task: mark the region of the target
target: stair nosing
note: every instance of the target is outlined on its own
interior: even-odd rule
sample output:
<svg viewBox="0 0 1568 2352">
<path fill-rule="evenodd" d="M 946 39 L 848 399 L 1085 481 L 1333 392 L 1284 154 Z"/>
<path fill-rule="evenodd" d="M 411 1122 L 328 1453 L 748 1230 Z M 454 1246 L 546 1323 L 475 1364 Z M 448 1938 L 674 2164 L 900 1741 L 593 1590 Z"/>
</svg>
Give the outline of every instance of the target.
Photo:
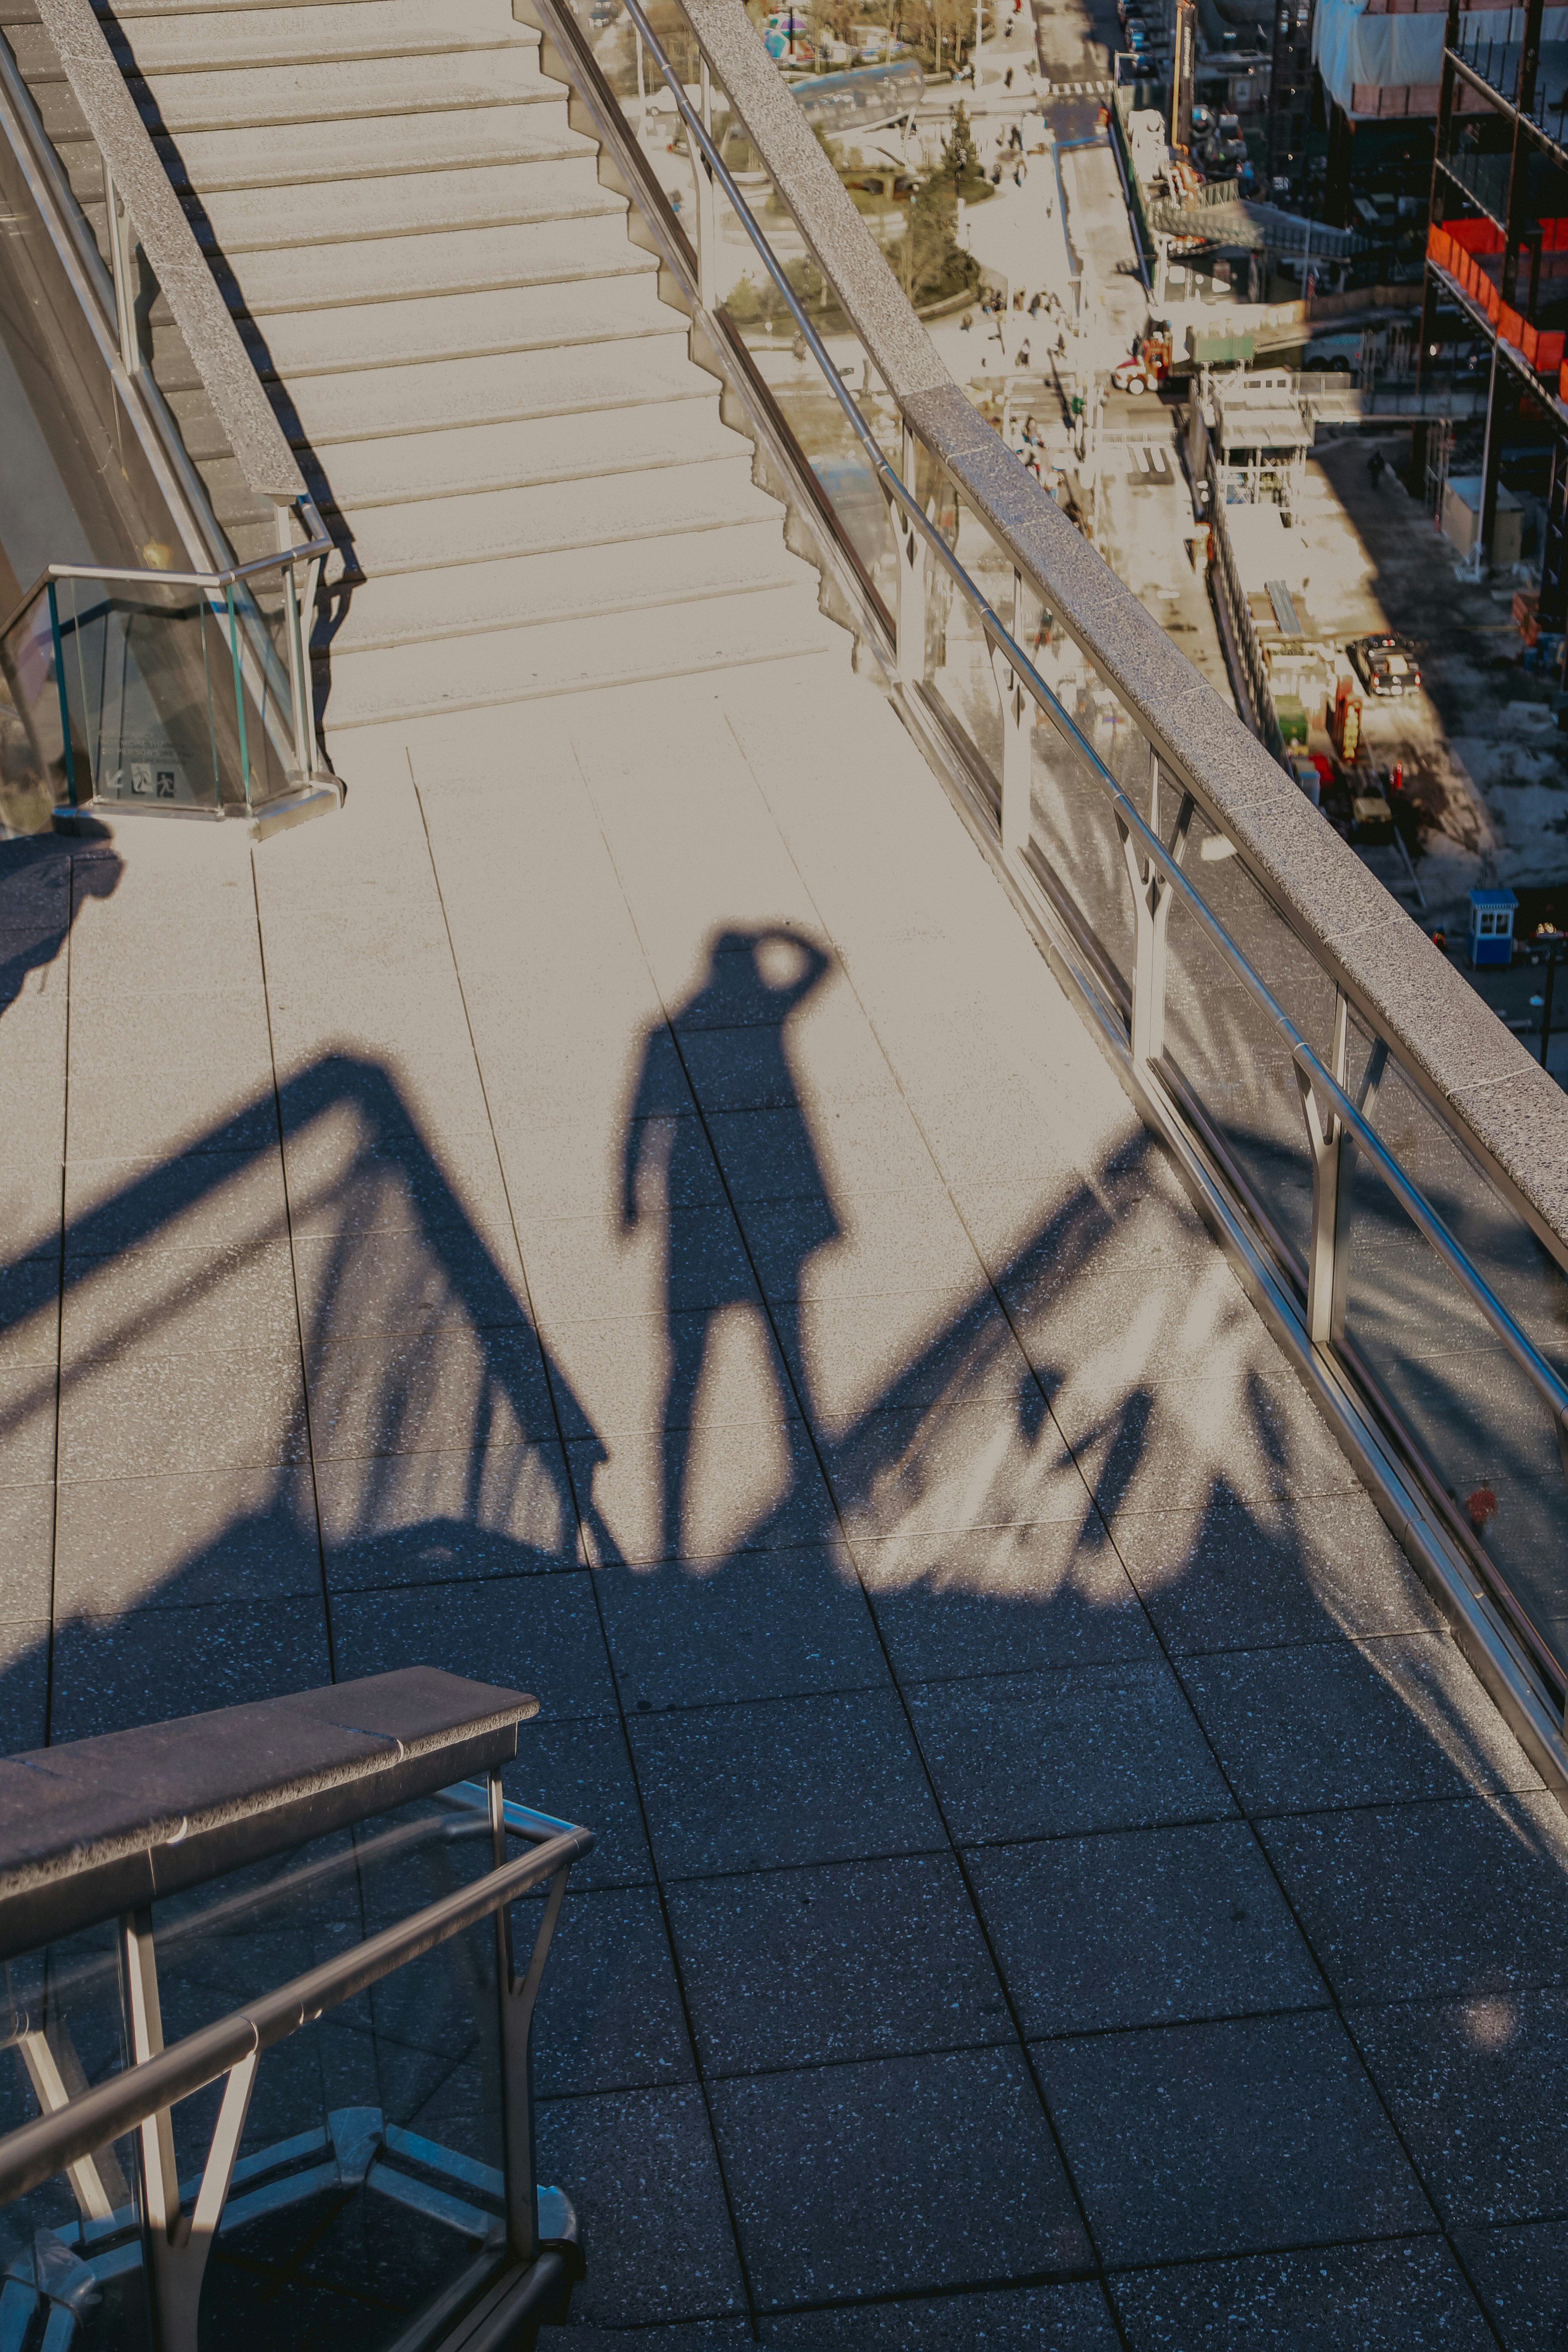
<svg viewBox="0 0 1568 2352">
<path fill-rule="evenodd" d="M 638 393 L 634 402 L 618 396 L 600 401 L 582 401 L 476 416 L 433 420 L 428 424 L 402 424 L 395 432 L 363 432 L 334 438 L 323 437 L 320 432 L 283 427 L 291 447 L 321 451 L 357 447 L 368 442 L 420 440 L 447 432 L 474 430 L 499 425 L 541 423 L 555 417 L 596 415 L 628 408 L 662 408 L 707 400 L 721 390 L 715 378 L 689 389 L 673 387 L 662 394 Z"/>
<path fill-rule="evenodd" d="M 781 591 L 805 584 L 799 577 L 803 564 L 781 547 L 781 553 L 793 568 L 775 576 L 739 582 L 732 579 L 706 587 L 691 587 L 672 597 L 653 589 L 645 593 L 563 606 L 533 614 L 502 614 L 490 620 L 469 620 L 420 633 L 390 636 L 345 646 L 335 641 L 321 648 L 310 648 L 312 663 L 321 667 L 376 653 L 397 652 L 421 646 L 610 617 L 629 613 L 671 609 Z"/>
</svg>

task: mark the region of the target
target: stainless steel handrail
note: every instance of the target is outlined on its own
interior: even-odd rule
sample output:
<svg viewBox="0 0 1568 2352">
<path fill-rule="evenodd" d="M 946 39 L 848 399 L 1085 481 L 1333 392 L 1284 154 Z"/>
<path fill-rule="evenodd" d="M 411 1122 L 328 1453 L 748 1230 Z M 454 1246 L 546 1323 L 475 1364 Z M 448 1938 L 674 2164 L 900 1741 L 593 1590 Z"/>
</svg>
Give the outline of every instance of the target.
<svg viewBox="0 0 1568 2352">
<path fill-rule="evenodd" d="M 498 1911 L 542 1879 L 553 1877 L 594 1848 L 594 1832 L 576 1827 L 536 1844 L 529 1854 L 503 1865 L 342 1954 L 134 2065 L 0 2139 L 0 2205 L 11 2202 L 171 2105 L 191 2095 L 391 1972 Z"/>
<path fill-rule="evenodd" d="M 879 446 L 722 158 L 721 153 L 650 26 L 639 0 L 624 0 L 627 12 L 662 74 L 709 172 L 721 186 L 879 481 L 926 548 L 942 564 L 1018 678 L 1060 734 L 1086 759 L 1121 824 L 1279 1032 L 1296 1065 L 1331 1106 L 1342 1126 L 1377 1168 L 1404 1209 L 1438 1254 L 1560 1423 L 1568 1429 L 1568 1386 L 1560 1380 L 1502 1305 L 1435 1211 L 1393 1159 L 1369 1123 L 1292 1022 L 1019 646 Z"/>
</svg>

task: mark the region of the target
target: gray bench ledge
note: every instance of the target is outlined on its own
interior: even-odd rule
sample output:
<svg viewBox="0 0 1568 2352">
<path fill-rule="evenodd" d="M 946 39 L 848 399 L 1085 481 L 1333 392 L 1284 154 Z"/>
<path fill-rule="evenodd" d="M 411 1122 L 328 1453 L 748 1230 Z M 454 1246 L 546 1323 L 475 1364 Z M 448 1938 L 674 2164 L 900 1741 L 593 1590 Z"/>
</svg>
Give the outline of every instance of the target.
<svg viewBox="0 0 1568 2352">
<path fill-rule="evenodd" d="M 1284 917 L 1429 1094 L 1466 1133 L 1479 1157 L 1553 1255 L 1568 1266 L 1568 1097 L 1287 778 L 1262 746 L 1001 441 L 950 374 L 737 0 L 681 0 L 684 10 L 731 105 L 903 415 L 1065 627 L 1238 851 Z"/>
<path fill-rule="evenodd" d="M 539 1712 L 535 1697 L 422 1665 L 0 1759 L 0 1958 L 9 1958 L 459 1780 L 482 1775 L 514 1757 L 518 1725 Z"/>
<path fill-rule="evenodd" d="M 37 0 L 38 15 L 55 46 L 71 89 L 109 166 L 249 489 L 258 496 L 289 505 L 306 493 L 304 478 L 111 50 L 89 0 Z"/>
</svg>

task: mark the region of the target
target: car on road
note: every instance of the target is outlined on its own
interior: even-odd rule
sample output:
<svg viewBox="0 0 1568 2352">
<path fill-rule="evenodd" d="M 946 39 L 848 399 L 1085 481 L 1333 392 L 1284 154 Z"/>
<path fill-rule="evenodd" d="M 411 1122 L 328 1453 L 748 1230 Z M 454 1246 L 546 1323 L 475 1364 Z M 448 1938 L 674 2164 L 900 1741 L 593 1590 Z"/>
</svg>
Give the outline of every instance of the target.
<svg viewBox="0 0 1568 2352">
<path fill-rule="evenodd" d="M 1346 655 L 1366 691 L 1377 698 L 1395 698 L 1420 690 L 1422 679 L 1419 665 L 1408 643 L 1394 635 L 1366 636 L 1347 644 Z"/>
</svg>

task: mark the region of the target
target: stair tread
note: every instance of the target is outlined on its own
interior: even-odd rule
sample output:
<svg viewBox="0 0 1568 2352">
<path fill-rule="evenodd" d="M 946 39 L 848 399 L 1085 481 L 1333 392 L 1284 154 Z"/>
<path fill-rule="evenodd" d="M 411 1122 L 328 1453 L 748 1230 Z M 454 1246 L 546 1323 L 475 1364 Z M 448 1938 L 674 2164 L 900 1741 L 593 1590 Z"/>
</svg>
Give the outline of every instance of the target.
<svg viewBox="0 0 1568 2352">
<path fill-rule="evenodd" d="M 108 27 L 108 37 L 121 60 L 146 75 L 210 69 L 230 70 L 300 63 L 314 67 L 334 61 L 516 48 L 526 52 L 536 73 L 540 34 L 517 23 L 493 0 L 445 0 L 435 9 L 425 0 L 317 0 L 317 5 L 269 6 L 247 10 L 180 9 L 141 14 L 130 37 Z"/>
<path fill-rule="evenodd" d="M 580 148 L 581 136 L 568 128 L 565 90 L 557 89 L 557 111 L 537 102 L 340 121 L 326 139 L 315 123 L 186 133 L 178 143 L 162 138 L 156 142 L 173 184 L 204 192 L 247 188 L 273 190 L 330 178 L 335 182 L 518 160 Z"/>
<path fill-rule="evenodd" d="M 319 449 L 395 434 L 415 436 L 524 418 L 575 415 L 584 419 L 583 430 L 598 437 L 599 428 L 586 421 L 605 410 L 707 398 L 717 394 L 717 383 L 689 360 L 685 331 L 672 329 L 665 338 L 531 353 L 521 364 L 514 355 L 430 362 L 305 378 L 289 389 L 289 405 L 279 403 L 286 432 Z"/>
<path fill-rule="evenodd" d="M 483 52 L 318 64 L 139 76 L 130 84 L 151 127 L 177 134 L 188 130 L 326 124 L 345 120 L 521 103 L 559 103 L 566 94 L 562 84 L 541 76 L 533 48 L 511 43 Z"/>
<path fill-rule="evenodd" d="M 437 519 L 428 501 L 370 509 L 355 520 L 354 551 L 359 568 L 373 580 L 432 568 L 443 561 L 437 546 L 462 548 L 465 561 L 479 566 L 502 558 L 551 552 L 570 548 L 632 543 L 640 538 L 700 533 L 742 522 L 780 519 L 777 502 L 752 481 L 752 450 L 740 436 L 729 435 L 733 453 L 683 464 L 445 499 Z"/>
<path fill-rule="evenodd" d="M 353 589 L 347 613 L 330 641 L 332 663 L 390 646 L 404 646 L 647 608 L 679 601 L 745 594 L 809 583 L 805 566 L 784 547 L 780 509 L 771 515 L 710 531 L 531 554 L 443 568 L 436 579 L 417 572 L 370 579 Z"/>
<path fill-rule="evenodd" d="M 596 450 L 575 416 L 560 416 L 443 433 L 346 444 L 332 452 L 329 475 L 316 469 L 317 499 L 351 518 L 363 509 L 581 479 L 610 471 L 680 467 L 712 457 L 732 455 L 737 436 L 720 423 L 717 383 L 712 401 L 681 401 L 658 407 L 613 413 L 603 419 L 603 442 Z"/>
<path fill-rule="evenodd" d="M 264 330 L 246 321 L 241 329 L 259 373 L 296 382 L 305 377 L 441 359 L 454 360 L 663 334 L 679 315 L 658 299 L 655 258 L 627 246 L 628 267 L 616 274 L 473 294 L 453 295 L 268 316 Z"/>
<path fill-rule="evenodd" d="M 317 247 L 433 233 L 443 234 L 548 220 L 576 212 L 612 209 L 598 184 L 596 152 L 592 142 L 563 129 L 536 159 L 382 178 L 307 183 L 284 187 L 204 193 L 199 201 L 198 240 L 231 257 L 247 252 Z"/>
<path fill-rule="evenodd" d="M 595 187 L 574 216 L 492 229 L 448 232 L 245 256 L 239 270 L 218 278 L 232 308 L 259 318 L 325 309 L 347 310 L 364 305 L 447 294 L 571 281 L 594 274 L 618 275 L 626 269 L 626 200 Z"/>
<path fill-rule="evenodd" d="M 843 635 L 820 614 L 812 591 L 805 583 L 740 597 L 665 606 L 640 618 L 635 629 L 610 629 L 597 617 L 439 642 L 420 660 L 405 646 L 367 652 L 335 666 L 324 716 L 328 732 L 376 723 L 580 692 L 638 679 L 681 676 L 841 647 Z"/>
</svg>

